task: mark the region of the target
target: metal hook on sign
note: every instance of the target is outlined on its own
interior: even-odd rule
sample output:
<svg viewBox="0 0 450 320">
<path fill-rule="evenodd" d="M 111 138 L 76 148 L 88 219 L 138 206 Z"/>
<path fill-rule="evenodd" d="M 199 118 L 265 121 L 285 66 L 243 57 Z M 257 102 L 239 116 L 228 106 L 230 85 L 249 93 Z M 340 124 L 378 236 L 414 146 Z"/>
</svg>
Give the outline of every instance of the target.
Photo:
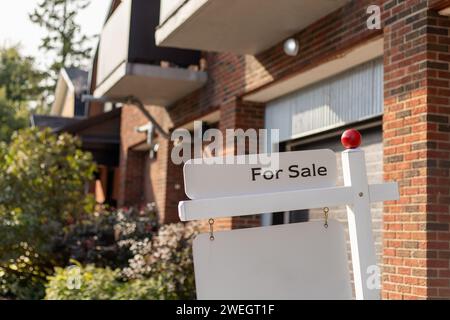
<svg viewBox="0 0 450 320">
<path fill-rule="evenodd" d="M 215 240 L 213 226 L 215 221 L 213 221 L 215 220 L 211 218 L 208 222 L 210 227 L 210 240 L 213 241 Z"/>
<path fill-rule="evenodd" d="M 324 226 L 326 228 L 328 228 L 329 224 L 328 226 L 329 209 L 330 208 L 326 207 L 323 209 L 324 215 L 324 221 L 325 219 Z"/>
</svg>

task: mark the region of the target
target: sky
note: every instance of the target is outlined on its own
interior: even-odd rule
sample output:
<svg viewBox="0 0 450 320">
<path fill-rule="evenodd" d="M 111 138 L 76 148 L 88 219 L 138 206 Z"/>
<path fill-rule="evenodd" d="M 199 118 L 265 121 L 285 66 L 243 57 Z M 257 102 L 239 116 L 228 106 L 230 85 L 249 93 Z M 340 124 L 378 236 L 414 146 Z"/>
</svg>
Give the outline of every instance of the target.
<svg viewBox="0 0 450 320">
<path fill-rule="evenodd" d="M 21 45 L 21 52 L 26 55 L 35 57 L 37 64 L 41 67 L 45 66 L 49 58 L 46 54 L 39 50 L 40 40 L 45 34 L 45 30 L 34 24 L 29 20 L 28 16 L 41 0 L 0 0 L 4 3 L 0 13 L 0 47 L 20 43 Z M 100 34 L 111 0 L 92 0 L 89 7 L 79 13 L 77 20 L 80 23 L 83 33 L 90 36 Z M 96 45 L 96 40 L 91 46 Z"/>
</svg>

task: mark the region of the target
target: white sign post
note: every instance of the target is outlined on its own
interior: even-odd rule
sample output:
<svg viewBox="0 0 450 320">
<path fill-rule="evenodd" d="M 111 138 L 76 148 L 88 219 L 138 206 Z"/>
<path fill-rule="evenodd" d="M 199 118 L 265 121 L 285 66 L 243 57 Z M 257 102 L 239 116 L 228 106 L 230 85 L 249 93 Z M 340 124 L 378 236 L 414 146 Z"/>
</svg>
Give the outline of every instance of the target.
<svg viewBox="0 0 450 320">
<path fill-rule="evenodd" d="M 345 186 L 334 186 L 336 171 L 329 155 L 335 154 L 328 150 L 293 153 L 280 153 L 278 180 L 275 171 L 273 177 L 269 172 L 265 178 L 258 166 L 237 164 L 231 165 L 221 172 L 221 166 L 211 167 L 206 164 L 198 164 L 186 163 L 185 168 L 185 186 L 188 197 L 196 199 L 179 202 L 179 217 L 183 221 L 248 215 L 347 205 L 348 222 L 356 297 L 357 300 L 370 299 L 380 299 L 380 288 L 373 283 L 374 272 L 373 268 L 377 266 L 370 210 L 370 203 L 389 200 L 397 200 L 399 196 L 397 183 L 388 183 L 368 185 L 364 152 L 358 148 L 360 141 L 342 153 L 342 161 Z M 232 184 L 227 184 L 221 189 L 221 177 L 227 181 L 235 181 L 239 184 L 233 192 Z M 256 186 L 257 192 L 251 189 L 252 183 Z M 294 188 L 296 180 L 299 188 Z M 310 246 L 314 247 L 313 241 Z"/>
</svg>

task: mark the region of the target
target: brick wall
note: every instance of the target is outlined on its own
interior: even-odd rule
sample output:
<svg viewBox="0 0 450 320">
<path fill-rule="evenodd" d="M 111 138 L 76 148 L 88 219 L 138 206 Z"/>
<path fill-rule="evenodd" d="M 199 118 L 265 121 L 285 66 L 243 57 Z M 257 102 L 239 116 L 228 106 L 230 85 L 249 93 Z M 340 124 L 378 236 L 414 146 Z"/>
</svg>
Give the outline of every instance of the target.
<svg viewBox="0 0 450 320">
<path fill-rule="evenodd" d="M 179 222 L 178 213 L 178 204 L 180 200 L 187 199 L 184 192 L 183 171 L 183 165 L 175 165 L 170 159 L 170 151 L 173 146 L 173 142 L 169 141 L 166 141 L 167 145 L 166 150 L 167 148 L 166 166 L 167 174 L 165 178 L 167 182 L 166 187 L 166 203 L 165 207 L 166 217 L 165 222 Z"/>
<path fill-rule="evenodd" d="M 157 135 L 156 140 L 160 147 L 155 162 L 148 159 L 148 152 L 134 150 L 134 147 L 146 140 L 146 133 L 140 133 L 136 132 L 136 128 L 149 122 L 135 106 L 128 105 L 123 107 L 121 123 L 120 177 L 120 189 L 118 203 L 119 206 L 128 205 L 141 205 L 147 202 L 152 201 L 156 202 L 162 222 L 173 219 L 173 217 L 167 217 L 166 212 L 166 195 L 167 177 L 168 173 L 167 168 L 167 161 L 169 150 L 168 141 L 162 138 Z M 147 106 L 147 108 L 158 120 L 161 125 L 165 130 L 169 130 L 172 125 L 166 109 L 162 107 Z M 143 182 L 152 184 L 144 188 Z M 144 194 L 144 189 L 151 193 L 152 194 Z M 144 178 L 144 174 L 149 175 Z"/>
<path fill-rule="evenodd" d="M 220 126 L 221 130 L 236 128 L 262 128 L 264 124 L 264 106 L 243 103 L 241 98 L 244 94 L 304 71 L 335 57 L 355 45 L 380 35 L 380 31 L 366 29 L 366 9 L 368 5 L 378 1 L 359 0 L 351 2 L 347 5 L 303 30 L 296 35 L 300 42 L 301 52 L 297 57 L 289 57 L 283 53 L 283 41 L 272 48 L 256 56 L 242 56 L 229 53 L 204 53 L 209 80 L 203 88 L 172 105 L 162 114 L 156 114 L 158 107 L 148 107 L 154 117 L 166 124 L 165 128 L 172 129 L 199 118 L 211 112 L 220 110 Z M 166 221 L 177 221 L 177 203 L 184 198 L 181 167 L 173 165 L 169 160 L 170 148 L 161 141 L 157 162 L 153 167 L 158 169 L 150 170 L 153 192 L 160 211 Z M 128 148 L 144 137 L 133 131 L 135 126 L 144 124 L 146 120 L 133 108 L 127 107 L 122 118 L 122 163 L 126 163 Z M 216 223 L 221 228 L 234 228 L 251 226 L 259 224 L 259 217 L 245 217 L 232 219 L 222 219 Z M 122 191 L 126 189 L 124 184 L 128 171 L 123 169 L 122 180 Z"/>
<path fill-rule="evenodd" d="M 450 158 L 449 119 L 450 111 L 449 32 L 450 22 L 448 18 L 439 16 L 437 12 L 427 7 L 433 3 L 423 0 L 412 0 L 408 1 L 385 1 L 384 8 L 385 69 L 384 162 L 385 179 L 399 181 L 401 197 L 400 201 L 387 204 L 384 210 L 384 260 L 383 297 L 389 299 L 450 298 L 449 242 L 450 238 L 449 225 L 450 182 L 449 178 Z"/>
<path fill-rule="evenodd" d="M 234 100 L 234 101 L 222 106 L 220 110 L 220 119 L 219 129 L 225 134 L 226 129 L 237 128 L 244 130 L 251 129 L 256 129 L 256 130 L 264 128 L 264 117 L 265 105 L 260 104 L 244 102 L 239 99 Z M 260 216 L 244 216 L 242 217 L 233 217 L 231 220 L 231 227 L 234 229 L 251 227 L 260 225 Z M 225 150 L 226 154 L 234 151 L 235 155 L 237 150 Z"/>
<path fill-rule="evenodd" d="M 143 188 L 144 179 L 143 174 L 146 157 L 145 153 L 141 151 L 128 150 L 126 160 L 121 164 L 121 168 L 123 168 L 127 171 L 121 171 L 126 173 L 122 182 L 122 188 L 123 192 L 121 193 L 122 197 L 119 200 L 121 205 L 126 206 L 134 205 L 139 204 L 143 204 L 143 200 L 144 196 L 142 192 Z"/>
</svg>

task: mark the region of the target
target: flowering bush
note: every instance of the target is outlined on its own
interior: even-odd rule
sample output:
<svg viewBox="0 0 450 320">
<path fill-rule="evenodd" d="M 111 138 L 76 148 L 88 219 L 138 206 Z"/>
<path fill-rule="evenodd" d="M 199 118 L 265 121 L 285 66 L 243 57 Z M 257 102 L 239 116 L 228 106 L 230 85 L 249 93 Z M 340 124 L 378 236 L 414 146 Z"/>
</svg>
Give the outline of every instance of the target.
<svg viewBox="0 0 450 320">
<path fill-rule="evenodd" d="M 122 274 L 128 279 L 139 279 L 150 278 L 155 280 L 160 290 L 158 296 L 159 299 L 191 299 L 195 298 L 195 286 L 192 253 L 192 243 L 195 236 L 198 232 L 198 226 L 192 223 L 185 224 L 179 223 L 177 224 L 171 224 L 162 226 L 153 240 L 146 239 L 139 241 L 134 241 L 130 248 L 134 255 L 129 262 L 129 266 L 123 269 Z"/>
<path fill-rule="evenodd" d="M 93 214 L 91 214 L 78 223 L 71 226 L 71 230 L 66 238 L 62 243 L 69 257 L 83 264 L 94 264 L 98 267 L 122 268 L 128 265 L 128 260 L 133 256 L 129 248 L 132 242 L 144 239 L 151 239 L 153 235 L 158 229 L 158 221 L 156 207 L 154 203 L 150 203 L 140 209 L 133 207 L 114 210 L 111 211 L 106 208 L 102 208 Z"/>
<path fill-rule="evenodd" d="M 141 239 L 125 238 L 119 241 L 119 246 L 126 246 L 132 255 L 127 266 L 122 269 L 99 268 L 92 265 L 83 267 L 78 263 L 80 282 L 79 287 L 71 285 L 72 267 L 64 268 L 57 268 L 54 275 L 49 278 L 49 282 L 46 288 L 46 299 L 191 299 L 195 298 L 195 288 L 192 255 L 192 242 L 197 230 L 196 224 L 178 224 L 163 225 L 151 239 L 147 237 Z"/>
</svg>

